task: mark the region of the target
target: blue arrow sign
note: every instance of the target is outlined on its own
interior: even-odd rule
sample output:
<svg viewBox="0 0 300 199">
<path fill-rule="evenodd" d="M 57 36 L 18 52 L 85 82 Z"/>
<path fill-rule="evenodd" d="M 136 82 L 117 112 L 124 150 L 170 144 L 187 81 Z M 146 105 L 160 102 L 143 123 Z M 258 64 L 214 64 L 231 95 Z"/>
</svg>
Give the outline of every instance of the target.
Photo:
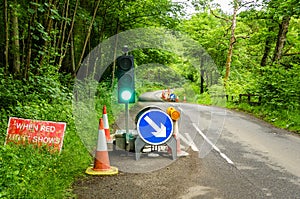
<svg viewBox="0 0 300 199">
<path fill-rule="evenodd" d="M 175 94 L 171 93 L 173 94 L 170 94 L 170 99 L 176 100 L 175 99 Z"/>
<path fill-rule="evenodd" d="M 171 118 L 164 112 L 160 110 L 149 110 L 147 111 L 141 115 L 137 123 L 137 130 L 139 135 L 142 140 L 149 144 L 153 145 L 157 145 L 165 143 L 172 136 L 173 130 L 173 123 Z"/>
</svg>

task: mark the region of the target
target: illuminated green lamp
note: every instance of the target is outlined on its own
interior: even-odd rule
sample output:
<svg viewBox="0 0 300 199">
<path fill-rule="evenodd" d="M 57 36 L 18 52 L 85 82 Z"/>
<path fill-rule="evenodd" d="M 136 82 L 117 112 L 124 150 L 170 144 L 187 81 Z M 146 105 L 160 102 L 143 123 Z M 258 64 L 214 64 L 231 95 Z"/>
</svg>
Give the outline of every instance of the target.
<svg viewBox="0 0 300 199">
<path fill-rule="evenodd" d="M 125 101 L 129 101 L 131 99 L 132 95 L 132 93 L 130 91 L 126 90 L 121 93 L 121 98 Z"/>
</svg>

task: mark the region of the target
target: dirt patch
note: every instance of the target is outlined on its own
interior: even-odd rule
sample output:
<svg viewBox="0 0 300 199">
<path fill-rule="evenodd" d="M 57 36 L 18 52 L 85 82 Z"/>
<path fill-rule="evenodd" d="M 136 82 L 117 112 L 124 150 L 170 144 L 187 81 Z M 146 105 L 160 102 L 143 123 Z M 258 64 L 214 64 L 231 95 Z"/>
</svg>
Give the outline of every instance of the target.
<svg viewBox="0 0 300 199">
<path fill-rule="evenodd" d="M 87 176 L 87 178 L 77 181 L 73 186 L 74 192 L 78 198 L 86 199 L 95 198 L 120 198 L 124 199 L 141 198 L 157 198 L 155 199 L 164 198 L 180 198 L 192 190 L 189 188 L 192 187 L 196 184 L 197 180 L 201 174 L 201 159 L 199 159 L 197 153 L 189 151 L 190 155 L 186 157 L 181 157 L 166 167 L 159 170 L 147 173 L 125 173 L 121 171 L 118 175 L 112 176 Z"/>
</svg>

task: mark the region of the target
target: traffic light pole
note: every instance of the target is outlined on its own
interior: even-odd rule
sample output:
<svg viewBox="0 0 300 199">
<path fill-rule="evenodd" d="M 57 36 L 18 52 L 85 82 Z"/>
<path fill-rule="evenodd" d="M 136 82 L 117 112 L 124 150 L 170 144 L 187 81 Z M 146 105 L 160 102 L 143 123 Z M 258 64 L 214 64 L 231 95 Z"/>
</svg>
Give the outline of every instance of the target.
<svg viewBox="0 0 300 199">
<path fill-rule="evenodd" d="M 125 103 L 125 121 L 126 135 L 126 139 L 129 134 L 129 103 L 127 103 L 129 102 Z M 124 51 L 126 56 L 128 56 L 128 50 L 127 48 L 129 47 L 125 46 L 124 45 L 123 51 Z"/>
<path fill-rule="evenodd" d="M 122 50 L 123 51 L 125 55 L 118 57 L 117 64 L 118 65 L 116 73 L 117 73 L 118 81 L 118 103 L 124 103 L 125 105 L 125 121 L 126 135 L 126 139 L 128 138 L 129 132 L 129 103 L 134 103 L 135 101 L 135 95 L 134 64 L 134 57 L 129 55 L 128 54 L 128 50 L 129 52 L 128 46 L 124 46 Z"/>
<path fill-rule="evenodd" d="M 125 103 L 125 120 L 126 134 L 126 138 L 129 134 L 129 103 Z"/>
</svg>

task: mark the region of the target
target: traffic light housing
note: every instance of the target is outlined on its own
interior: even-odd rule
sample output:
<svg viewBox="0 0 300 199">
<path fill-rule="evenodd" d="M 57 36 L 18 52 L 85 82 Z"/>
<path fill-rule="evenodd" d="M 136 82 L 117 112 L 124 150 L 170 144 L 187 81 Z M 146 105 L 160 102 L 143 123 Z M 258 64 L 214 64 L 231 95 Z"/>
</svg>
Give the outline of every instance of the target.
<svg viewBox="0 0 300 199">
<path fill-rule="evenodd" d="M 134 60 L 133 56 L 129 55 L 123 55 L 125 56 L 120 56 L 117 61 L 117 69 L 118 87 L 118 103 L 134 103 L 135 101 L 135 88 L 134 69 Z"/>
</svg>

